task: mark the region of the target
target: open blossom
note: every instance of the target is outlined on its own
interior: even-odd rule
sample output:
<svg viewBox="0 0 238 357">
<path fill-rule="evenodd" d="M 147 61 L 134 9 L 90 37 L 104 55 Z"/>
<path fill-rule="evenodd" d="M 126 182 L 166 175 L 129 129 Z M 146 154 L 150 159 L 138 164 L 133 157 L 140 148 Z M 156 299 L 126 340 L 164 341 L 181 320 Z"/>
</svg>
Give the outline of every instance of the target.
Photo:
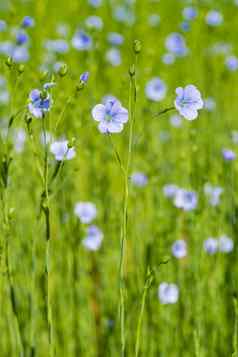
<svg viewBox="0 0 238 357">
<path fill-rule="evenodd" d="M 218 243 L 217 239 L 211 237 L 206 240 L 205 240 L 203 245 L 204 249 L 208 254 L 212 255 L 216 253 L 218 249 Z"/>
<path fill-rule="evenodd" d="M 91 50 L 92 46 L 92 41 L 91 37 L 88 34 L 81 30 L 80 30 L 76 32 L 72 39 L 72 46 L 79 51 L 84 51 Z"/>
<path fill-rule="evenodd" d="M 173 256 L 174 256 L 179 259 L 185 257 L 187 254 L 187 246 L 186 241 L 182 240 L 178 240 L 174 242 L 172 246 L 172 252 Z"/>
<path fill-rule="evenodd" d="M 145 91 L 147 98 L 153 101 L 160 101 L 164 99 L 166 95 L 167 89 L 165 82 L 158 77 L 155 77 L 148 82 L 146 86 Z"/>
<path fill-rule="evenodd" d="M 176 284 L 163 282 L 163 283 L 160 284 L 158 290 L 158 297 L 161 303 L 164 304 L 173 304 L 177 302 L 178 300 L 179 294 L 179 290 Z"/>
<path fill-rule="evenodd" d="M 187 55 L 188 51 L 184 38 L 181 34 L 177 33 L 171 33 L 166 39 L 165 45 L 166 45 L 167 50 L 171 53 L 172 53 L 177 57 L 182 57 Z"/>
<path fill-rule="evenodd" d="M 141 188 L 146 186 L 148 182 L 148 177 L 142 172 L 134 172 L 131 176 L 131 180 L 134 185 L 138 187 L 142 187 Z"/>
<path fill-rule="evenodd" d="M 50 151 L 54 154 L 55 158 L 57 161 L 70 160 L 75 157 L 75 150 L 73 147 L 69 147 L 67 139 L 62 141 L 57 141 L 53 142 L 50 146 Z"/>
<path fill-rule="evenodd" d="M 75 204 L 74 211 L 75 215 L 79 218 L 82 223 L 87 224 L 91 223 L 92 220 L 96 217 L 97 213 L 97 210 L 96 205 L 90 202 L 78 202 Z"/>
<path fill-rule="evenodd" d="M 92 111 L 92 115 L 94 120 L 99 122 L 98 128 L 101 133 L 118 133 L 122 131 L 123 129 L 124 124 L 128 121 L 128 112 L 115 97 L 110 99 L 106 100 L 105 104 L 99 104 L 94 107 Z"/>
<path fill-rule="evenodd" d="M 35 89 L 31 91 L 29 97 L 29 101 L 28 108 L 30 112 L 34 117 L 38 118 L 42 118 L 44 114 L 48 112 L 50 110 L 51 104 L 51 98 L 49 94 L 50 93 L 45 92 L 43 93 L 39 90 L 37 89 Z"/>
<path fill-rule="evenodd" d="M 183 117 L 188 120 L 193 120 L 197 118 L 198 114 L 198 110 L 203 108 L 203 101 L 201 97 L 201 95 L 198 89 L 193 85 L 187 85 L 185 88 L 179 87 L 176 90 L 177 97 L 174 103 L 176 108 Z"/>
<path fill-rule="evenodd" d="M 92 225 L 87 228 L 87 232 L 86 236 L 83 240 L 82 243 L 86 249 L 90 250 L 91 251 L 95 251 L 99 249 L 101 245 L 103 238 L 103 234 L 101 230 L 96 226 L 94 225 Z"/>
<path fill-rule="evenodd" d="M 208 198 L 209 200 L 209 204 L 212 206 L 217 206 L 220 202 L 220 195 L 222 194 L 223 190 L 221 187 L 217 186 L 212 186 L 211 184 L 207 183 L 204 187 L 204 192 Z"/>
<path fill-rule="evenodd" d="M 218 238 L 218 243 L 219 251 L 225 253 L 230 253 L 233 249 L 234 245 L 233 240 L 229 237 L 225 235 L 223 235 Z"/>
<path fill-rule="evenodd" d="M 197 205 L 197 202 L 198 200 L 196 192 L 190 191 L 188 191 L 184 189 L 178 189 L 175 194 L 174 200 L 174 204 L 177 208 L 181 208 L 185 211 L 189 211 L 195 209 Z"/>
<path fill-rule="evenodd" d="M 225 161 L 231 161 L 235 160 L 236 156 L 235 152 L 233 150 L 229 149 L 223 149 L 222 152 L 223 157 Z"/>
<path fill-rule="evenodd" d="M 208 12 L 206 18 L 206 23 L 211 26 L 215 27 L 221 25 L 223 21 L 223 16 L 220 12 L 215 10 L 212 10 Z"/>
</svg>

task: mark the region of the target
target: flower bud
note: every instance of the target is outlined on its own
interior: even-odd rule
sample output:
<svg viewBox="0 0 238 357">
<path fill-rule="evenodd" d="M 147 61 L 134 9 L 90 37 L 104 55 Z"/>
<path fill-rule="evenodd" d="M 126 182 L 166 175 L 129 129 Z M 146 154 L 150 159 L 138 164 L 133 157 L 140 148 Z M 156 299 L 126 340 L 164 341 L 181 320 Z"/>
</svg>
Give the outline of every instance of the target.
<svg viewBox="0 0 238 357">
<path fill-rule="evenodd" d="M 141 52 L 142 44 L 141 46 L 141 41 L 139 40 L 135 40 L 133 44 L 133 49 L 135 54 L 139 54 Z"/>
</svg>

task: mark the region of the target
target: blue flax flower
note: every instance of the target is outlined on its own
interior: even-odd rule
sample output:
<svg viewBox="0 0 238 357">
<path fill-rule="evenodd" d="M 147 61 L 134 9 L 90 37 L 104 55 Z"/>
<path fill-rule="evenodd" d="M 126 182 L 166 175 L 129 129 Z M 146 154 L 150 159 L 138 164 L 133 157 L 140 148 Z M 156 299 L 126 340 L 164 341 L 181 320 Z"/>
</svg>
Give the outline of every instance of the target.
<svg viewBox="0 0 238 357">
<path fill-rule="evenodd" d="M 30 103 L 28 104 L 28 108 L 30 112 L 34 117 L 38 118 L 42 118 L 44 114 L 48 112 L 50 110 L 51 104 L 51 98 L 49 94 L 50 93 L 44 92 L 39 91 L 41 90 L 35 89 L 31 91 L 29 97 Z"/>
<path fill-rule="evenodd" d="M 118 133 L 122 131 L 123 129 L 124 124 L 128 121 L 128 113 L 127 109 L 124 108 L 118 100 L 114 98 L 115 99 L 110 99 L 105 102 L 105 104 L 99 104 L 94 107 L 92 111 L 92 115 L 94 120 L 99 122 L 99 124 L 98 128 L 101 133 Z"/>
<path fill-rule="evenodd" d="M 201 97 L 201 95 L 198 89 L 193 85 L 187 85 L 185 88 L 179 87 L 176 90 L 177 97 L 174 103 L 176 108 L 182 116 L 188 120 L 193 120 L 197 118 L 198 114 L 198 110 L 203 108 L 203 101 Z"/>
</svg>

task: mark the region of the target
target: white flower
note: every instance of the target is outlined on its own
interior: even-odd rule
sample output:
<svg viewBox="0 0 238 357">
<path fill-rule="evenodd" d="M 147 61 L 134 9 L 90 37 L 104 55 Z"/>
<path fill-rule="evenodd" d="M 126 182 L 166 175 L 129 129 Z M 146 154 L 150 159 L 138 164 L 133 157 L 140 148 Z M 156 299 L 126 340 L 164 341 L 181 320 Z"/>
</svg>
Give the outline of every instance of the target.
<svg viewBox="0 0 238 357">
<path fill-rule="evenodd" d="M 173 304 L 177 302 L 178 300 L 179 294 L 179 290 L 176 284 L 171 284 L 164 282 L 159 285 L 158 294 L 159 299 L 162 304 Z"/>
<path fill-rule="evenodd" d="M 90 202 L 77 202 L 75 205 L 74 211 L 75 215 L 79 218 L 81 222 L 87 224 L 91 222 L 96 216 L 97 214 L 97 210 L 95 204 L 94 204 Z"/>
</svg>

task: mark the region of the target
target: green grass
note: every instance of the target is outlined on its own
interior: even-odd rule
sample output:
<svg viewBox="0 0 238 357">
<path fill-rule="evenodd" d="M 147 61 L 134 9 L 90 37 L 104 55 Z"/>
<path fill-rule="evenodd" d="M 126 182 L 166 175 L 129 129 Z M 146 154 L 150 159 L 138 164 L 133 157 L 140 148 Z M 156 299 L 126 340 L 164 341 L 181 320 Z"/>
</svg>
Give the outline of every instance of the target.
<svg viewBox="0 0 238 357">
<path fill-rule="evenodd" d="M 52 79 L 52 73 L 43 73 L 39 69 L 45 54 L 43 43 L 46 39 L 57 39 L 56 27 L 60 23 L 67 23 L 69 27 L 68 41 L 89 15 L 98 15 L 103 19 L 104 27 L 102 31 L 90 31 L 96 46 L 92 52 L 78 52 L 72 48 L 66 55 L 58 55 L 57 60 L 67 63 L 68 71 L 64 78 L 54 74 L 55 87 L 52 92 L 54 103 L 45 123 L 56 139 L 64 135 L 76 146 L 76 157 L 62 166 L 48 193 L 49 197 L 41 201 L 42 192 L 47 193 L 49 180 L 55 169 L 55 161 L 50 153 L 45 154 L 39 139 L 42 128 L 42 120 L 33 119 L 27 124 L 25 109 L 15 117 L 9 131 L 9 141 L 1 139 L 0 146 L 1 177 L 0 248 L 0 356 L 52 356 L 123 356 L 121 342 L 125 343 L 125 356 L 174 357 L 218 357 L 237 356 L 237 287 L 238 282 L 237 217 L 238 213 L 237 160 L 225 164 L 221 154 L 222 148 L 227 147 L 237 151 L 231 139 L 231 130 L 238 130 L 237 119 L 238 107 L 237 94 L 238 80 L 237 73 L 229 72 L 224 65 L 224 55 L 211 56 L 207 49 L 217 42 L 230 42 L 233 46 L 233 53 L 237 55 L 238 8 L 230 1 L 193 1 L 199 11 L 198 17 L 191 25 L 191 30 L 184 35 L 191 53 L 170 66 L 163 64 L 160 57 L 165 53 L 164 40 L 169 33 L 179 31 L 185 1 L 169 0 L 152 1 L 140 0 L 132 6 L 137 20 L 132 27 L 116 22 L 112 15 L 115 5 L 124 2 L 105 0 L 99 9 L 92 9 L 85 0 L 17 1 L 2 0 L 0 4 L 0 17 L 8 23 L 8 30 L 0 34 L 0 42 L 9 38 L 10 27 L 17 26 L 25 15 L 33 16 L 37 25 L 29 30 L 31 58 L 20 75 L 18 65 L 6 66 L 6 57 L 0 56 L 0 74 L 6 78 L 11 100 L 8 105 L 0 105 L 0 124 L 3 128 L 13 115 L 26 105 L 29 92 Z M 181 129 L 172 127 L 169 122 L 170 112 L 156 118 L 153 114 L 173 105 L 176 87 L 195 83 L 204 98 L 214 97 L 217 105 L 214 112 L 200 111 L 198 119 L 193 122 L 183 120 Z M 92 119 L 91 110 L 106 94 L 114 94 L 130 112 L 130 119 L 122 133 L 111 136 L 111 140 L 98 131 L 96 122 Z M 73 214 L 76 201 L 90 201 L 96 204 L 98 212 L 95 222 L 105 234 L 102 246 L 97 252 L 87 252 L 81 243 L 86 229 Z M 175 208 L 163 194 L 162 187 L 169 182 L 193 190 L 200 196 L 197 209 L 188 213 Z M 203 241 L 210 236 L 216 237 L 224 233 L 234 239 L 233 253 L 210 256 L 203 251 Z M 125 38 L 121 51 L 123 63 L 117 67 L 110 66 L 105 60 L 105 53 L 109 46 L 106 40 L 107 32 L 120 32 Z M 144 90 L 146 82 L 157 75 L 169 86 L 166 99 L 159 103 L 148 102 Z M 180 290 L 179 301 L 173 305 L 162 305 L 157 296 L 158 285 L 164 281 L 176 283 Z M 202 191 L 206 181 L 224 188 L 220 206 L 210 207 Z M 149 178 L 146 188 L 137 188 L 126 180 L 114 151 L 119 153 L 121 164 L 126 170 L 126 178 L 134 171 L 143 171 Z M 218 9 L 224 14 L 224 24 L 216 29 L 209 29 L 203 18 L 211 7 Z M 188 256 L 179 261 L 171 255 L 171 244 L 178 239 L 185 239 L 188 245 Z M 15 153 L 11 136 L 16 128 L 24 128 L 27 136 L 23 153 Z M 141 40 L 142 48 L 136 66 L 136 103 L 129 70 L 135 62 L 134 40 Z M 80 75 L 86 70 L 91 73 L 87 85 L 74 96 Z M 153 28 L 148 25 L 148 15 L 158 13 L 162 19 L 160 25 Z M 46 238 L 46 220 L 48 207 L 50 214 L 50 243 Z M 127 167 L 131 124 L 134 116 L 131 156 Z M 124 241 L 123 270 L 119 271 L 121 255 L 121 237 Z M 125 321 L 123 327 L 120 312 L 123 304 Z M 169 134 L 169 141 L 160 140 L 164 132 Z M 123 194 L 128 182 L 128 198 Z M 51 344 L 49 340 L 49 322 L 51 327 Z M 124 298 L 120 304 L 120 292 Z"/>
</svg>

